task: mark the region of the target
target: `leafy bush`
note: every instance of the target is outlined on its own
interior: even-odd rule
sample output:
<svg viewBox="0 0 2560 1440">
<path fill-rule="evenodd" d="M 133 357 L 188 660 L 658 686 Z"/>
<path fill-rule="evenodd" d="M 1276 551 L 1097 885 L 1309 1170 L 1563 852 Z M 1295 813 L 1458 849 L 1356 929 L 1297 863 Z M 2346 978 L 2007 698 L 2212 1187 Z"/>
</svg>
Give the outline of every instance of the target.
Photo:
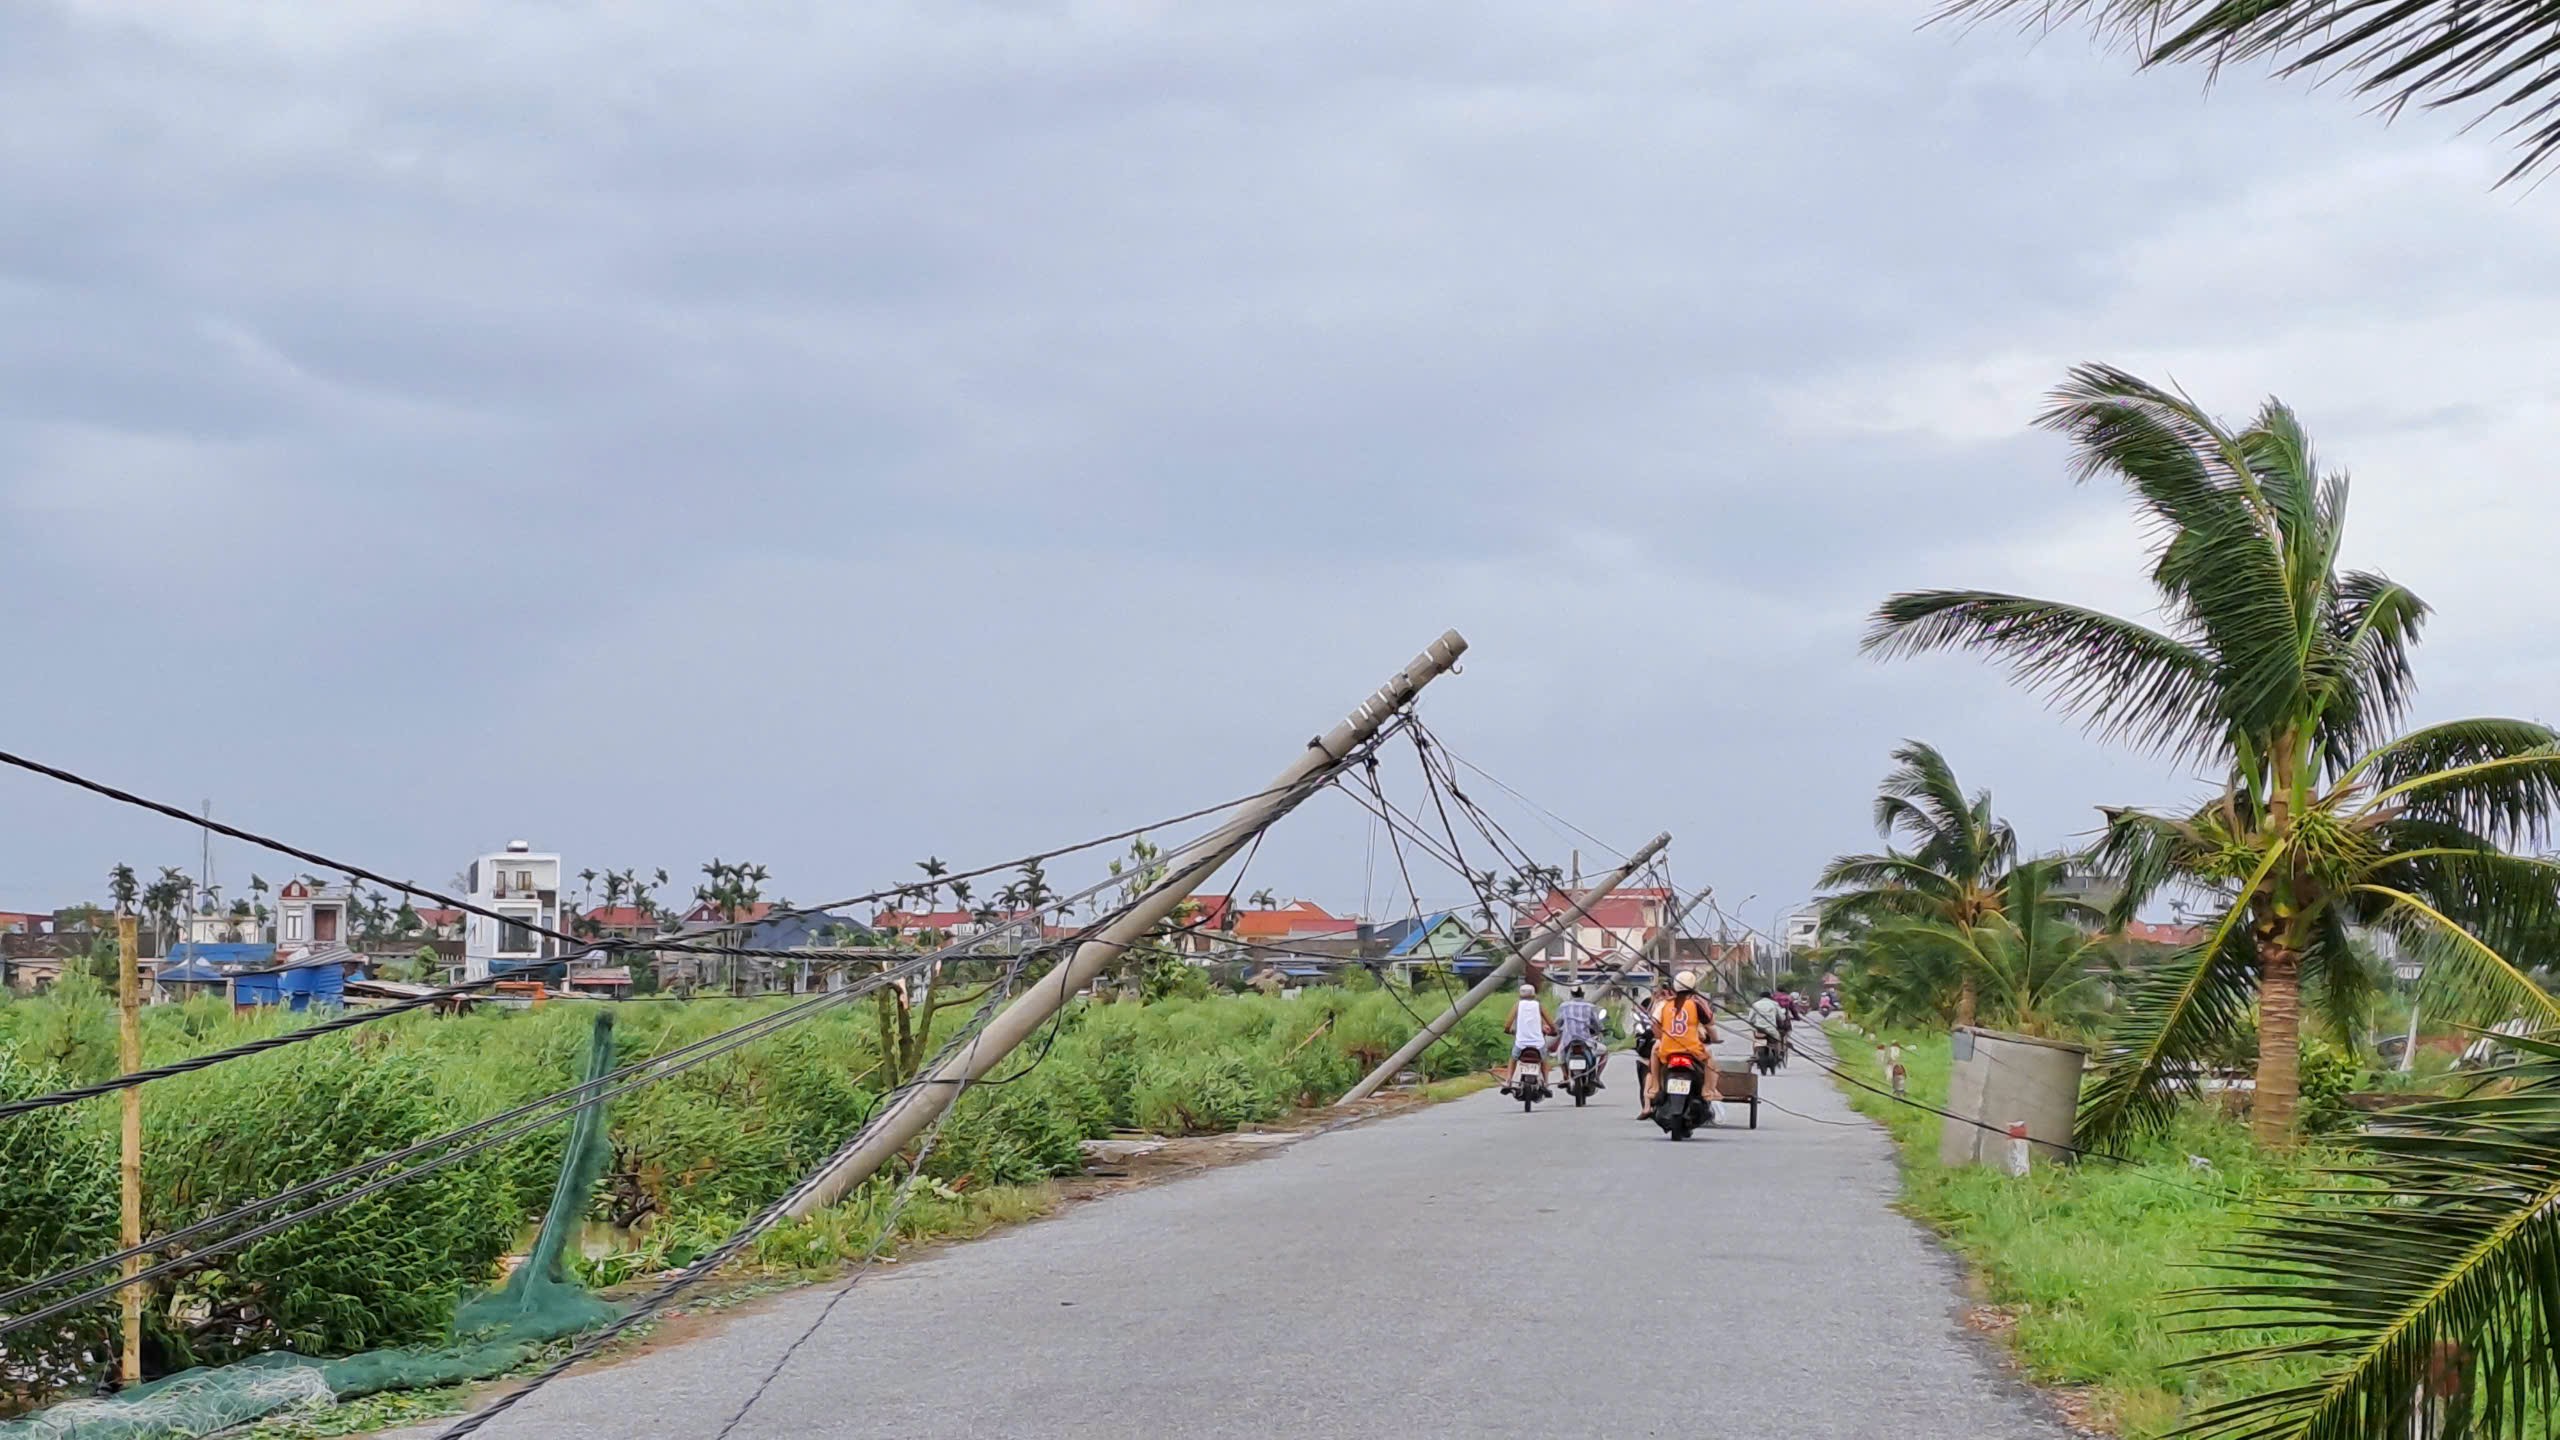
<svg viewBox="0 0 2560 1440">
<path fill-rule="evenodd" d="M 1007 1086 L 974 1090 L 963 1096 L 942 1129 L 926 1173 L 965 1188 L 1019 1184 L 1082 1171 L 1081 1141 L 1087 1136 L 1083 1118 L 1069 1098 L 1053 1085 L 1022 1088 Z"/>
<path fill-rule="evenodd" d="M 484 1284 L 524 1217 L 489 1170 L 466 1162 L 358 1201 L 317 1222 L 292 1227 L 176 1277 L 150 1308 L 149 1320 L 174 1369 L 283 1347 L 314 1356 L 435 1340 L 444 1335 L 461 1294 Z M 223 1065 L 155 1090 L 145 1110 L 146 1225 L 162 1232 L 413 1142 L 448 1128 L 427 1066 L 362 1045 L 317 1044 Z"/>
<path fill-rule="evenodd" d="M 114 1073 L 118 1069 L 117 1030 L 114 1006 L 108 995 L 77 970 L 66 969 L 60 982 L 40 999 L 0 1002 L 0 1043 L 11 1047 L 25 1062 L 56 1072 L 62 1085 L 92 1083 Z"/>
<path fill-rule="evenodd" d="M 89 1128 L 68 1107 L 31 1112 L 0 1124 L 0 1217 L 0 1287 L 19 1285 L 54 1271 L 69 1257 L 93 1256 L 117 1249 L 119 1206 L 115 1156 L 103 1133 Z M 102 1358 L 116 1348 L 117 1308 L 110 1302 L 72 1313 L 37 1329 L 8 1336 L 0 1366 L 0 1413 L 6 1413 L 10 1397 L 34 1399 L 94 1377 Z M 10 1049 L 0 1047 L 0 1101 L 23 1099 L 59 1088 L 63 1076 L 20 1060 Z"/>
<path fill-rule="evenodd" d="M 2365 1066 L 2350 1052 L 2317 1037 L 2303 1037 L 2298 1064 L 2299 1107 L 2296 1121 L 2307 1134 L 2333 1133 L 2357 1119 L 2356 1111 L 2344 1102 L 2346 1096 L 2366 1087 L 2371 1077 Z"/>
</svg>

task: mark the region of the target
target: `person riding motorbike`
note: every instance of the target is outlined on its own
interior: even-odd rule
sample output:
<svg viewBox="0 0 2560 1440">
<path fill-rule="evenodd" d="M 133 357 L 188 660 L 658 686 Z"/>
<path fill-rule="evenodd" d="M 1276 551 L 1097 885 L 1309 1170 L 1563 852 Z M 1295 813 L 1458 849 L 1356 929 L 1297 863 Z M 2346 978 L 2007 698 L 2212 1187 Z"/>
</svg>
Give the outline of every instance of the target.
<svg viewBox="0 0 2560 1440">
<path fill-rule="evenodd" d="M 1687 1055 L 1695 1061 L 1702 1074 L 1707 1096 L 1713 1098 L 1716 1072 L 1711 1047 L 1719 1038 L 1715 1031 L 1711 1007 L 1697 992 L 1697 977 L 1693 971 L 1683 970 L 1673 977 L 1671 995 L 1656 1007 L 1650 1083 L 1658 1086 L 1663 1066 L 1674 1056 Z M 1649 1088 L 1646 1095 L 1648 1112 L 1654 1097 Z"/>
<path fill-rule="evenodd" d="M 1512 1062 L 1515 1067 L 1522 1055 L 1536 1051 L 1541 1061 L 1541 1084 L 1551 1084 L 1555 1047 L 1553 1043 L 1555 1023 L 1545 1015 L 1535 983 L 1523 983 L 1518 990 L 1519 1000 L 1513 1016 L 1506 1024 L 1506 1032 L 1512 1035 Z"/>
<path fill-rule="evenodd" d="M 1629 1007 L 1631 1039 L 1636 1058 L 1640 1120 L 1649 1120 L 1651 1109 L 1649 1085 L 1650 1061 L 1656 1039 L 1655 1016 L 1660 1007 L 1671 998 L 1673 991 L 1668 978 L 1656 977 L 1647 1002 L 1634 1004 Z"/>
<path fill-rule="evenodd" d="M 1755 1031 L 1766 1033 L 1774 1039 L 1779 1034 L 1779 1025 L 1783 1011 L 1773 992 L 1764 990 L 1759 998 L 1750 1005 L 1747 1024 Z"/>
<path fill-rule="evenodd" d="M 1747 1023 L 1756 1036 L 1764 1036 L 1774 1052 L 1783 1053 L 1786 1031 L 1788 1027 L 1786 1013 L 1772 991 L 1764 990 L 1762 994 L 1749 1008 Z"/>
<path fill-rule="evenodd" d="M 1592 1057 L 1592 1080 L 1595 1088 L 1605 1088 L 1603 1077 L 1608 1050 L 1601 1031 L 1602 1022 L 1599 1008 L 1587 1000 L 1584 987 L 1576 983 L 1570 990 L 1570 998 L 1558 1007 L 1556 1018 L 1555 1055 L 1560 1058 L 1565 1048 L 1578 1040 L 1582 1042 Z"/>
</svg>

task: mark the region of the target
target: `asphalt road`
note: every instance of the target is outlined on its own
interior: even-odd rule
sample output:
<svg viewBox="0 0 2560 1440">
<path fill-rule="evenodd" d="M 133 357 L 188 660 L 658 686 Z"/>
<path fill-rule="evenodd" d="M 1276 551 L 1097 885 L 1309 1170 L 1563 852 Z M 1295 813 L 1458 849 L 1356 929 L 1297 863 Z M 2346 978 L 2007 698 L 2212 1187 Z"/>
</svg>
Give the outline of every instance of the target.
<svg viewBox="0 0 2560 1440">
<path fill-rule="evenodd" d="M 1899 1440 L 2022 1440 L 2070 1433 L 1958 1323 L 1956 1267 L 1889 1207 L 1897 1183 L 1882 1132 L 1853 1117 L 1822 1073 L 1800 1060 L 1765 1091 L 1804 1119 L 1764 1108 L 1759 1130 L 1718 1129 L 1678 1145 L 1637 1119 L 1625 1056 L 1591 1109 L 1548 1105 L 1529 1115 L 1493 1092 L 1308 1140 L 1266 1158 L 1112 1198 L 911 1265 L 876 1271 L 847 1298 L 734 1432 L 738 1437 L 1469 1436 L 1893 1437 Z M 556 1383 L 483 1432 L 497 1438 L 713 1437 L 831 1293 L 819 1288 L 744 1314 L 719 1333 Z"/>
</svg>

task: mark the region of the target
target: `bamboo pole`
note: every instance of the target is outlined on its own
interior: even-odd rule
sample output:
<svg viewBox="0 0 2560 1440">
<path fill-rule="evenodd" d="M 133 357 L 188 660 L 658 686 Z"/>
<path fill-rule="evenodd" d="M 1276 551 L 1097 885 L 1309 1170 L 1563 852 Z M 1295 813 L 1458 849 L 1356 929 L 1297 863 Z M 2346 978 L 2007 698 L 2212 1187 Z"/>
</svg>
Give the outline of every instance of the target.
<svg viewBox="0 0 2560 1440">
<path fill-rule="evenodd" d="M 121 1093 L 121 1248 L 131 1251 L 141 1244 L 143 1225 L 141 1168 L 142 1146 L 141 1087 L 131 1085 Z M 139 1024 L 140 996 L 137 920 L 128 914 L 118 916 L 120 1053 L 123 1071 L 130 1074 L 143 1068 Z M 142 1382 L 142 1320 L 145 1285 L 133 1281 L 144 1263 L 138 1255 L 125 1260 L 122 1271 L 129 1282 L 121 1293 L 123 1346 L 121 1378 L 126 1387 Z"/>
</svg>

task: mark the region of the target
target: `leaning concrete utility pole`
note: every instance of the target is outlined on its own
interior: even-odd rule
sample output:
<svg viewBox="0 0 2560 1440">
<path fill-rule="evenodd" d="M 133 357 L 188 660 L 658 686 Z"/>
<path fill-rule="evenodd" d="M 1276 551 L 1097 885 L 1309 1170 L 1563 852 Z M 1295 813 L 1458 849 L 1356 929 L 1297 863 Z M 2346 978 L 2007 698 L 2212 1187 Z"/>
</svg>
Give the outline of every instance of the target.
<svg viewBox="0 0 2560 1440">
<path fill-rule="evenodd" d="M 1662 966 L 1668 961 L 1675 969 L 1678 958 L 1677 938 L 1679 927 L 1696 907 L 1707 900 L 1712 893 L 1711 887 L 1703 887 L 1667 919 L 1658 936 L 1660 953 L 1656 960 L 1657 974 L 1661 973 Z"/>
<path fill-rule="evenodd" d="M 1466 1014 L 1521 972 L 1527 954 L 1551 943 L 1557 936 L 1571 932 L 1597 903 L 1669 843 L 1671 836 L 1665 831 L 1643 846 L 1616 870 L 1596 881 L 1570 909 L 1528 940 L 1513 948 L 1512 955 L 1465 993 L 1342 1097 L 1338 1104 L 1347 1104 L 1370 1096 L 1414 1060 L 1428 1046 L 1450 1031 Z"/>
<path fill-rule="evenodd" d="M 888 1109 L 863 1140 L 833 1161 L 785 1208 L 788 1218 L 798 1219 L 828 1206 L 879 1169 L 953 1103 L 966 1084 L 981 1078 L 1102 972 L 1171 915 L 1207 877 L 1310 794 L 1310 784 L 1371 738 L 1428 683 L 1453 668 L 1468 643 L 1453 629 L 1445 633 L 1332 729 L 1308 742 L 1305 751 L 1258 796 L 1213 833 L 1161 861 L 1165 878 L 992 1020 L 979 1035 Z"/>
</svg>

